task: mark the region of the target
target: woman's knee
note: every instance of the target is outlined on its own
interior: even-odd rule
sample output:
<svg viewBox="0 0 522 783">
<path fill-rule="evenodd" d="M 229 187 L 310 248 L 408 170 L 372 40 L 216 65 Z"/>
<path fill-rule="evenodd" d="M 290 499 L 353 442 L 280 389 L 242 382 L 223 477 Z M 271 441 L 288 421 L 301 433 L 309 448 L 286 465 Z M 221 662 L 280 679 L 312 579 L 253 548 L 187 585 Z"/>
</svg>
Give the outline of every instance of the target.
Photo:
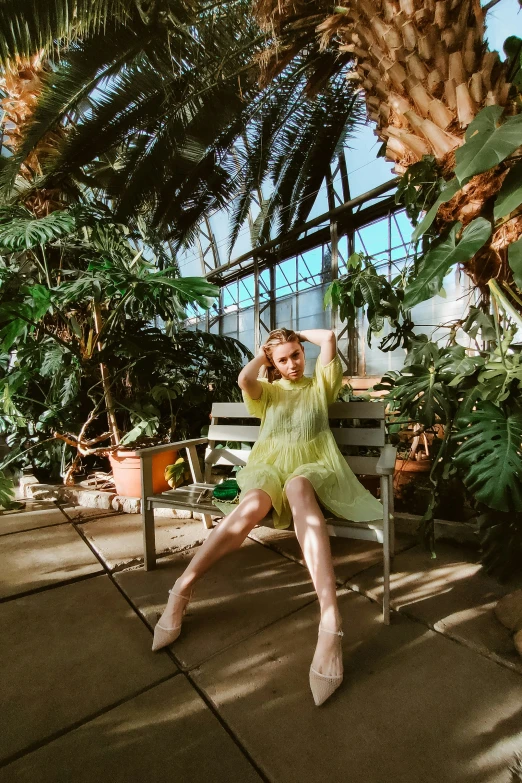
<svg viewBox="0 0 522 783">
<path fill-rule="evenodd" d="M 286 494 L 291 505 L 299 502 L 315 494 L 314 489 L 309 479 L 303 476 L 296 476 L 290 479 L 286 485 Z"/>
<path fill-rule="evenodd" d="M 272 505 L 272 501 L 270 495 L 262 489 L 253 489 L 246 492 L 239 506 L 241 510 L 241 516 L 247 526 L 252 527 L 260 522 L 268 513 Z"/>
</svg>

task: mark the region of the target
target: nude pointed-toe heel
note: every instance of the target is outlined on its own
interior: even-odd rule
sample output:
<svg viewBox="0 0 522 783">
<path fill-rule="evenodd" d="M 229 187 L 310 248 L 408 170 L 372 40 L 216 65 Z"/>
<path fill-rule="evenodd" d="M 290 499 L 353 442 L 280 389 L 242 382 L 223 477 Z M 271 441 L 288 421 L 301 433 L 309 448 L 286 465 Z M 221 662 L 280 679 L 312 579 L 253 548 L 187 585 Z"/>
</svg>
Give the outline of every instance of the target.
<svg viewBox="0 0 522 783">
<path fill-rule="evenodd" d="M 178 637 L 181 631 L 181 624 L 171 628 L 164 626 L 157 622 L 154 632 L 152 651 L 156 651 L 173 643 Z M 182 617 L 185 613 L 189 602 L 192 596 L 192 590 L 188 597 L 180 594 L 176 593 L 171 589 L 168 592 L 187 600 L 187 604 L 183 610 Z"/>
<path fill-rule="evenodd" d="M 334 675 L 322 674 L 318 672 L 310 665 L 309 679 L 310 681 L 310 686 L 315 705 L 319 706 L 327 700 L 341 684 L 343 680 L 343 674 L 339 675 Z M 333 632 L 323 628 L 320 624 L 319 630 L 325 632 L 332 633 L 340 637 L 344 636 L 342 631 Z M 340 638 L 338 643 L 342 644 Z"/>
</svg>

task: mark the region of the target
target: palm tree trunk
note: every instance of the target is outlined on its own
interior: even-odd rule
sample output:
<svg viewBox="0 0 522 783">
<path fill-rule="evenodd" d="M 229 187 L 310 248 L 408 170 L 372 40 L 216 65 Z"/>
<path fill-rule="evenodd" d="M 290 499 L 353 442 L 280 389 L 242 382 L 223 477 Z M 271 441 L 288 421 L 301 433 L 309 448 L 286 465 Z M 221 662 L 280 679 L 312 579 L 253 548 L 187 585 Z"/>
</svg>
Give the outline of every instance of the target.
<svg viewBox="0 0 522 783">
<path fill-rule="evenodd" d="M 43 86 L 44 80 L 49 69 L 42 52 L 29 59 L 17 59 L 4 69 L 0 77 L 0 88 L 4 96 L 0 101 L 0 108 L 3 112 L 1 144 L 14 153 L 23 141 L 25 130 L 30 123 Z M 19 173 L 30 182 L 42 172 L 42 163 L 51 156 L 58 154 L 59 146 L 65 135 L 63 128 L 57 125 L 44 136 L 24 162 Z M 63 191 L 56 189 L 39 189 L 30 191 L 29 195 L 22 199 L 25 206 L 33 211 L 36 217 L 41 217 L 53 211 L 65 208 Z"/>
<path fill-rule="evenodd" d="M 483 106 L 496 104 L 506 109 L 507 114 L 517 113 L 515 102 L 510 100 L 506 66 L 495 51 L 488 51 L 484 41 L 484 12 L 477 0 L 357 0 L 344 7 L 337 6 L 334 13 L 317 24 L 318 11 L 328 12 L 328 5 L 320 0 L 313 2 L 274 0 L 257 0 L 257 15 L 261 24 L 284 40 L 289 51 L 293 40 L 298 44 L 304 28 L 319 35 L 322 49 L 331 44 L 354 55 L 354 66 L 347 78 L 360 84 L 364 91 L 368 115 L 376 124 L 374 132 L 386 145 L 386 158 L 395 162 L 394 173 L 401 174 L 425 155 L 434 155 L 443 176 L 448 176 L 455 164 L 454 150 L 463 144 L 466 129 Z M 438 228 L 460 219 L 464 226 L 482 212 L 485 202 L 497 193 L 507 172 L 504 166 L 495 171 L 476 176 L 446 206 Z M 489 246 L 481 252 L 481 264 L 468 269 L 475 282 L 486 283 L 485 279 L 477 279 L 479 266 L 487 279 L 508 270 L 504 250 L 522 234 L 522 215 L 508 230 L 503 225 L 494 233 Z M 265 74 L 278 72 L 278 59 L 283 63 L 285 57 L 276 44 L 265 60 Z"/>
</svg>

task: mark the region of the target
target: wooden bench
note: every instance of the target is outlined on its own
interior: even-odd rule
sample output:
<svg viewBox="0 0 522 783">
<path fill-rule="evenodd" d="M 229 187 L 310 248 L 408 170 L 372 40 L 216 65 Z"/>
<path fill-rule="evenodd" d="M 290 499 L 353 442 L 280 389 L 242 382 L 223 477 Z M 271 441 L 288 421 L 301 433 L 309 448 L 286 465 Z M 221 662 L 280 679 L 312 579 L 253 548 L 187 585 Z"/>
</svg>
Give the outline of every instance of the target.
<svg viewBox="0 0 522 783">
<path fill-rule="evenodd" d="M 212 407 L 211 422 L 207 438 L 199 438 L 137 450 L 141 458 L 143 526 L 145 570 L 153 570 L 156 566 L 154 508 L 171 508 L 201 513 L 205 530 L 213 527 L 212 517 L 222 517 L 223 513 L 212 503 L 211 490 L 216 485 L 211 482 L 212 467 L 216 465 L 245 466 L 250 453 L 249 449 L 216 448 L 216 443 L 236 442 L 241 443 L 255 443 L 259 432 L 259 424 L 245 425 L 224 422 L 223 420 L 252 419 L 243 403 L 215 403 Z M 384 572 L 383 617 L 385 625 L 390 623 L 389 600 L 390 571 L 395 547 L 393 515 L 393 480 L 396 452 L 395 447 L 385 443 L 385 404 L 379 401 L 371 402 L 336 402 L 329 407 L 329 421 L 336 441 L 340 448 L 349 447 L 350 454 L 345 456 L 346 461 L 356 475 L 380 476 L 381 499 L 384 509 L 384 519 L 373 522 L 354 522 L 325 515 L 329 536 L 374 540 L 383 545 Z M 193 480 L 192 484 L 158 494 L 152 492 L 152 455 L 165 450 L 185 450 Z M 201 469 L 196 447 L 206 443 L 204 476 Z M 379 456 L 363 456 L 358 452 L 369 447 L 378 451 Z M 270 513 L 259 525 L 274 527 Z"/>
</svg>

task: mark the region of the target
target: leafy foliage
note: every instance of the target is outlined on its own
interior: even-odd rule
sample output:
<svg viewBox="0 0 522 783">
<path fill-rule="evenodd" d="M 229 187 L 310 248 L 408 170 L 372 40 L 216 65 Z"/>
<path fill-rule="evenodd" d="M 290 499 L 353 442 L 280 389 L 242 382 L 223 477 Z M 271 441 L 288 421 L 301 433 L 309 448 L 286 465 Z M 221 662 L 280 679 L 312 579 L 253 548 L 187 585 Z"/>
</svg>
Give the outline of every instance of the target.
<svg viewBox="0 0 522 783">
<path fill-rule="evenodd" d="M 478 403 L 475 410 L 458 418 L 459 431 L 454 437 L 460 443 L 454 455 L 454 462 L 464 473 L 464 480 L 476 499 L 499 511 L 522 511 L 522 478 L 520 474 L 520 462 L 522 454 L 522 409 L 516 407 L 511 411 L 505 411 L 487 400 Z"/>
<path fill-rule="evenodd" d="M 415 242 L 424 234 L 428 231 L 436 217 L 439 206 L 448 201 L 460 190 L 460 184 L 455 177 L 442 187 L 436 199 L 422 220 L 417 226 L 412 235 L 412 241 Z"/>
<path fill-rule="evenodd" d="M 477 174 L 492 168 L 504 160 L 520 146 L 522 139 L 522 115 L 516 115 L 507 119 L 500 125 L 499 121 L 503 113 L 503 108 L 496 105 L 490 105 L 481 110 L 467 128 L 465 136 L 466 143 L 455 151 L 456 160 L 455 175 L 461 186 Z"/>
<path fill-rule="evenodd" d="M 515 85 L 520 90 L 522 90 L 522 39 L 517 36 L 509 36 L 504 43 L 503 47 L 508 59 L 510 69 L 507 77 L 509 82 Z"/>
<path fill-rule="evenodd" d="M 491 223 L 484 218 L 479 217 L 466 226 L 458 243 L 457 235 L 462 227 L 460 223 L 454 224 L 447 237 L 433 245 L 430 250 L 419 263 L 411 281 L 407 286 L 404 295 L 404 306 L 410 308 L 419 303 L 436 295 L 441 289 L 443 279 L 451 267 L 458 263 L 463 263 L 471 259 L 475 254 L 485 243 L 491 234 Z"/>
<path fill-rule="evenodd" d="M 509 171 L 496 198 L 494 208 L 494 219 L 498 220 L 509 214 L 522 204 L 522 161 L 518 161 Z"/>
<path fill-rule="evenodd" d="M 427 204 L 431 205 L 446 183 L 444 179 L 439 176 L 437 163 L 434 156 L 426 155 L 420 161 L 409 166 L 407 170 L 400 180 L 395 193 L 395 204 L 403 203 L 406 209 L 406 213 L 414 226 L 418 225 L 418 219 L 420 212 L 426 210 Z"/>
<path fill-rule="evenodd" d="M 370 346 L 372 333 L 380 333 L 387 318 L 394 331 L 383 338 L 379 346 L 381 350 L 390 351 L 401 345 L 408 347 L 413 336 L 413 324 L 403 306 L 403 288 L 398 285 L 399 277 L 390 283 L 386 275 L 380 275 L 369 257 L 355 252 L 348 260 L 348 274 L 344 278 L 332 282 L 325 291 L 324 302 L 325 309 L 331 304 L 339 310 L 340 319 L 348 322 L 352 327 L 355 323 L 358 309 L 365 307 L 368 321 L 367 339 Z"/>
<path fill-rule="evenodd" d="M 284 74 L 276 81 L 269 96 L 259 100 L 259 110 L 247 127 L 242 144 L 236 151 L 241 192 L 234 201 L 228 246 L 231 253 L 241 227 L 264 181 L 270 182 L 271 195 L 259 204 L 260 209 L 251 236 L 252 244 L 267 242 L 273 234 L 283 235 L 306 220 L 314 203 L 322 181 L 329 173 L 329 168 L 343 144 L 355 127 L 363 121 L 363 107 L 359 95 L 349 92 L 342 71 L 313 101 L 305 97 L 307 57 L 295 60 L 293 71 Z"/>
<path fill-rule="evenodd" d="M 431 469 L 432 496 L 420 526 L 425 542 L 433 551 L 434 541 L 433 519 L 441 501 L 440 494 L 450 477 L 460 477 L 467 489 L 476 508 L 485 520 L 480 531 L 484 567 L 494 573 L 511 574 L 515 561 L 510 553 L 521 550 L 520 527 L 506 517 L 508 511 L 519 516 L 522 512 L 522 485 L 520 475 L 520 460 L 522 448 L 522 412 L 519 406 L 522 383 L 521 353 L 512 343 L 517 326 L 505 317 L 503 323 L 478 308 L 471 308 L 468 317 L 460 326 L 474 340 L 480 335 L 493 344 L 490 350 L 480 350 L 472 356 L 453 339 L 453 343 L 441 348 L 422 334 L 413 339 L 404 369 L 399 372 L 387 372 L 374 389 L 387 391 L 389 400 L 402 425 L 413 423 L 420 425 L 424 431 L 436 431 L 441 424 L 445 428 L 442 442 L 437 436 L 432 443 L 435 453 Z"/>
<path fill-rule="evenodd" d="M 180 325 L 194 307 L 209 308 L 218 289 L 201 278 L 179 278 L 175 260 L 158 270 L 158 255 L 139 234 L 116 222 L 109 212 L 84 207 L 66 212 L 73 228 L 67 236 L 53 234 L 45 240 L 36 247 L 21 225 L 12 232 L 18 250 L 4 257 L 0 270 L 0 396 L 2 403 L 0 430 L 12 452 L 3 463 L 32 464 L 43 477 L 71 476 L 83 460 L 85 466 L 97 465 L 110 446 L 107 428 L 108 398 L 100 368 L 107 367 L 113 411 L 125 445 L 146 442 L 198 435 L 214 397 L 238 398 L 237 377 L 246 349 L 230 338 L 183 329 Z M 163 321 L 162 329 L 154 325 L 156 319 Z"/>
<path fill-rule="evenodd" d="M 13 482 L 9 479 L 0 471 L 0 506 L 4 509 L 9 509 L 11 505 L 14 498 L 14 489 Z"/>
<path fill-rule="evenodd" d="M 29 210 L 23 210 L 27 215 L 14 218 L 8 209 L 4 208 L 0 211 L 0 251 L 7 252 L 21 250 L 28 250 L 67 235 L 71 233 L 75 226 L 75 219 L 70 213 L 58 211 L 36 220 Z"/>
<path fill-rule="evenodd" d="M 509 265 L 513 273 L 513 279 L 518 287 L 522 292 L 522 239 L 519 240 L 511 244 L 508 249 L 508 257 Z"/>
</svg>

